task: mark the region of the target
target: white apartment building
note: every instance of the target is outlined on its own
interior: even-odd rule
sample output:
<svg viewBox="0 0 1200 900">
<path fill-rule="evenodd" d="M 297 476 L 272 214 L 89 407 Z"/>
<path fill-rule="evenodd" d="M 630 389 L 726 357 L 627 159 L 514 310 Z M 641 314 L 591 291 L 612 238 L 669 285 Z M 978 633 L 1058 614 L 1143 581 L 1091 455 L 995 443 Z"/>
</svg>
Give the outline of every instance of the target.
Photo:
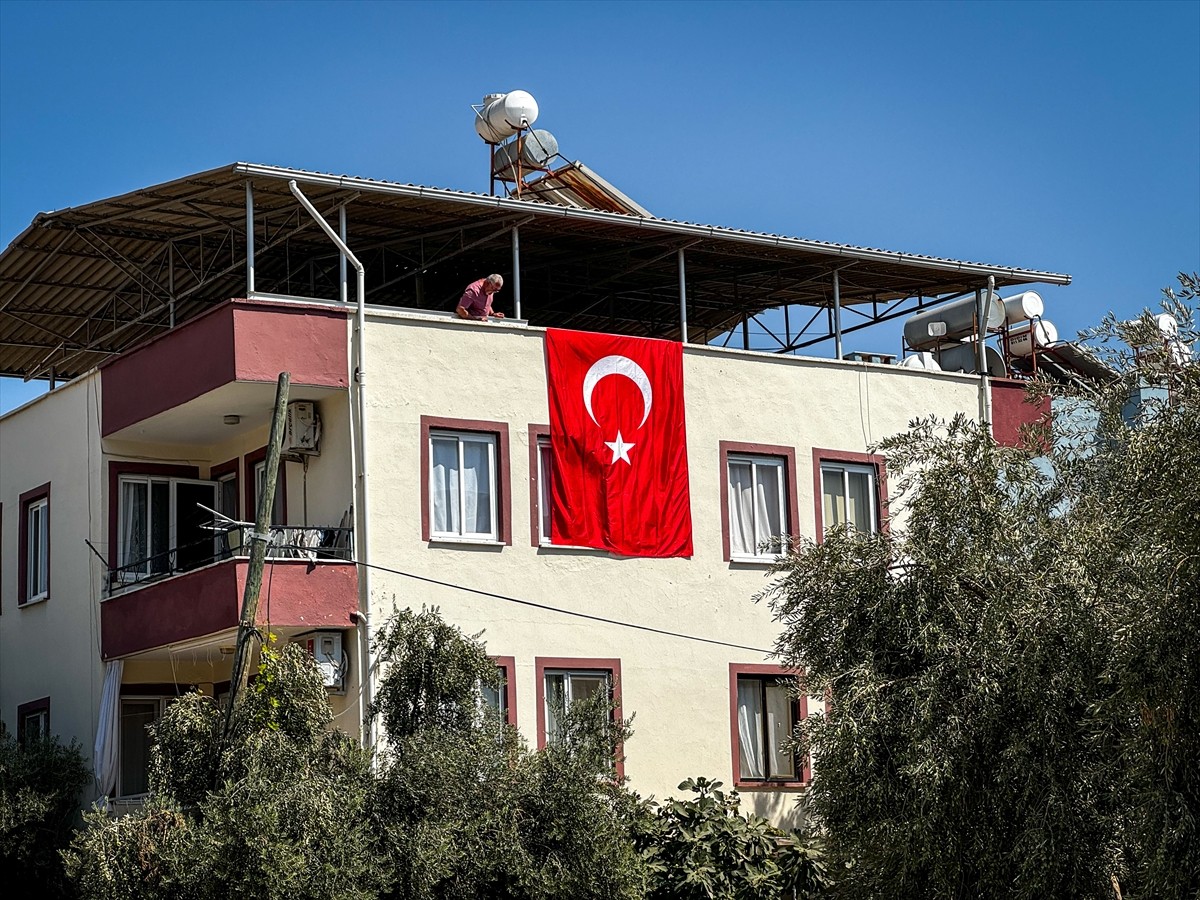
<svg viewBox="0 0 1200 900">
<path fill-rule="evenodd" d="M 554 702 L 608 690 L 635 719 L 623 769 L 635 790 L 666 797 L 686 776 L 713 776 L 742 791 L 746 806 L 778 820 L 789 817 L 812 769 L 778 743 L 821 699 L 792 700 L 769 653 L 778 630 L 765 606 L 754 603 L 781 534 L 817 538 L 834 523 L 874 530 L 887 522 L 887 465 L 869 447 L 922 415 L 978 414 L 987 391 L 998 435 L 1027 417 L 1012 383 L 842 354 L 859 329 L 995 287 L 1069 283 L 1068 276 L 673 222 L 626 211 L 511 199 L 238 163 L 38 218 L 0 254 L 0 374 L 53 380 L 54 390 L 0 417 L 0 717 L 12 732 L 49 731 L 99 751 L 97 794 L 134 800 L 146 790 L 147 726 L 183 691 L 225 692 L 247 568 L 247 528 L 213 532 L 213 509 L 238 522 L 254 519 L 278 374 L 290 372 L 293 429 L 286 442 L 258 620 L 283 640 L 304 642 L 324 662 L 337 727 L 358 735 L 371 686 L 368 634 L 397 606 L 436 606 L 466 633 L 481 632 L 506 679 L 497 703 L 533 746 L 554 738 Z M 545 346 L 547 327 L 670 339 L 682 344 L 693 555 L 679 558 L 632 558 L 552 543 L 549 524 L 550 463 Z M 504 275 L 503 320 L 461 321 L 451 313 L 466 284 L 493 271 Z M 307 201 L 353 254 L 348 258 L 305 206 Z M 835 359 L 798 355 L 823 344 Z"/>
</svg>

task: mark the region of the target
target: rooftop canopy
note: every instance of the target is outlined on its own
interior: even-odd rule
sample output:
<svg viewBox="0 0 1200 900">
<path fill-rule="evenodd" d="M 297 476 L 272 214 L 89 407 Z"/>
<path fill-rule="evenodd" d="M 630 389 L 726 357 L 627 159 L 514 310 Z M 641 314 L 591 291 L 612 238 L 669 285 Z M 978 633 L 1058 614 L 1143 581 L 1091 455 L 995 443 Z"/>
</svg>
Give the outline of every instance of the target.
<svg viewBox="0 0 1200 900">
<path fill-rule="evenodd" d="M 495 271 L 508 279 L 498 305 L 512 316 L 519 264 L 521 317 L 536 325 L 679 339 L 682 328 L 680 263 L 685 271 L 687 340 L 709 342 L 770 310 L 784 308 L 785 325 L 767 329 L 768 349 L 789 353 L 833 338 L 835 273 L 840 296 L 842 331 L 848 332 L 977 290 L 993 275 L 998 288 L 1034 283 L 1069 284 L 1067 275 L 878 250 L 557 204 L 547 199 L 515 199 L 245 163 L 238 163 L 82 206 L 39 215 L 0 255 L 0 375 L 69 379 L 231 297 L 282 295 L 354 302 L 354 271 L 345 298 L 338 251 L 289 190 L 293 180 L 336 230 L 344 209 L 346 242 L 366 267 L 366 302 L 371 305 L 449 311 L 468 282 Z"/>
</svg>

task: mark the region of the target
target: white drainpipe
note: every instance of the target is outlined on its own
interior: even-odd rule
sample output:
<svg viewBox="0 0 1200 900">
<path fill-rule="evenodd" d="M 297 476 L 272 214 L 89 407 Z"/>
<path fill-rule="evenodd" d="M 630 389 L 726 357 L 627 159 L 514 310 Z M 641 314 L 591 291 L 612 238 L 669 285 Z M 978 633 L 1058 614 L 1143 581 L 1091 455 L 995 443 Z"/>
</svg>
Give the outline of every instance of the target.
<svg viewBox="0 0 1200 900">
<path fill-rule="evenodd" d="M 978 332 L 978 342 L 977 347 L 980 382 L 980 413 L 983 426 L 992 433 L 992 402 L 987 371 L 987 364 L 985 343 L 988 314 L 994 296 L 995 276 L 989 275 L 987 281 L 987 289 L 981 295 L 977 310 Z"/>
<path fill-rule="evenodd" d="M 366 369 L 365 364 L 365 267 L 300 190 L 294 179 L 288 185 L 293 194 L 356 270 L 357 276 L 357 304 L 355 321 L 354 364 L 358 432 L 357 453 L 355 449 L 353 416 L 351 424 L 351 451 L 357 470 L 355 502 L 358 520 L 354 545 L 360 572 L 359 582 L 360 636 L 360 650 L 358 656 L 360 722 L 364 747 L 374 745 L 374 728 L 366 720 L 365 712 L 373 697 L 374 668 L 370 661 L 371 616 L 370 612 L 372 573 L 369 563 L 368 524 L 370 520 L 368 507 L 367 426 L 365 396 Z"/>
</svg>

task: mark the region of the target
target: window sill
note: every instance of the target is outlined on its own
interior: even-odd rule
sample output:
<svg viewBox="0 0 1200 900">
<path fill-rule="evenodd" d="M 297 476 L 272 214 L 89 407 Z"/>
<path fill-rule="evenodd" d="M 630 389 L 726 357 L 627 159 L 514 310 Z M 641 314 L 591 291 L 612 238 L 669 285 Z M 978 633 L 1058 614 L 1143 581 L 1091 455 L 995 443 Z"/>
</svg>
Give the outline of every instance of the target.
<svg viewBox="0 0 1200 900">
<path fill-rule="evenodd" d="M 467 545 L 493 547 L 503 547 L 508 545 L 505 542 L 490 538 L 460 537 L 435 535 L 428 538 L 428 543 L 432 545 L 440 544 L 453 545 Z"/>
<path fill-rule="evenodd" d="M 608 551 L 601 548 L 597 548 L 580 545 L 571 545 L 555 544 L 548 542 L 540 542 L 537 546 L 539 550 L 557 550 L 580 551 L 586 551 L 608 553 Z"/>
<path fill-rule="evenodd" d="M 762 556 L 744 556 L 732 555 L 728 561 L 733 564 L 743 565 L 764 566 L 770 566 L 782 561 L 783 557 L 779 556 L 766 557 Z"/>
<path fill-rule="evenodd" d="M 49 599 L 49 594 L 33 598 L 32 598 L 18 604 L 18 608 L 24 608 L 44 603 Z"/>
<path fill-rule="evenodd" d="M 777 791 L 796 792 L 806 789 L 811 782 L 799 781 L 741 781 L 735 779 L 734 788 L 740 792 L 762 791 L 766 792 Z"/>
</svg>

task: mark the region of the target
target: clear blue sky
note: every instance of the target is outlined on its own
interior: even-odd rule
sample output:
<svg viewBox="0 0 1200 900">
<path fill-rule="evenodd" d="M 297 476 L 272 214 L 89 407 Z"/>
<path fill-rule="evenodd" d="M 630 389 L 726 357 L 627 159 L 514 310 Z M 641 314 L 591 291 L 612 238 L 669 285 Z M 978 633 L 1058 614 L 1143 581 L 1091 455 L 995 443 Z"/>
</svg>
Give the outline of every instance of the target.
<svg viewBox="0 0 1200 900">
<path fill-rule="evenodd" d="M 240 160 L 472 190 L 487 190 L 485 150 L 473 131 L 470 105 L 488 91 L 527 89 L 542 106 L 538 125 L 554 132 L 566 157 L 582 160 L 659 216 L 854 244 L 1071 273 L 1073 286 L 1043 289 L 1048 316 L 1067 337 L 1111 309 L 1131 315 L 1151 303 L 1179 269 L 1200 269 L 1200 3 L 385 3 L 32 3 L 4 0 L 0 6 L 0 240 L 6 247 L 39 211 L 76 205 Z M 0 379 L 0 411 L 31 397 L 31 387 Z"/>
</svg>

